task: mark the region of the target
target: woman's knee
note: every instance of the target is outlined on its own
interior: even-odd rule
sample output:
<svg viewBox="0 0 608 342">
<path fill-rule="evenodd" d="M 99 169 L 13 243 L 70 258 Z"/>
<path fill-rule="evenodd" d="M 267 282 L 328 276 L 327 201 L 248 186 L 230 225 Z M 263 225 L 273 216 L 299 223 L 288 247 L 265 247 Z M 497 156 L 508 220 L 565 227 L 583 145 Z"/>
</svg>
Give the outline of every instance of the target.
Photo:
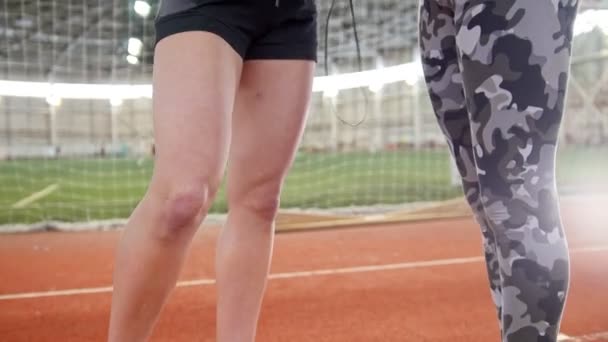
<svg viewBox="0 0 608 342">
<path fill-rule="evenodd" d="M 511 250 L 520 257 L 527 258 L 537 253 L 562 255 L 565 251 L 565 237 L 560 217 L 558 200 L 556 192 L 551 188 L 526 188 L 524 183 L 512 186 L 513 191 L 505 195 L 498 195 L 492 189 L 482 187 L 482 199 L 483 211 L 489 226 L 496 239 L 496 245 L 504 251 Z"/>
<path fill-rule="evenodd" d="M 168 227 L 177 228 L 185 227 L 196 222 L 203 212 L 209 201 L 208 196 L 208 186 L 199 186 L 184 190 L 172 191 L 166 199 L 163 214 L 165 223 Z"/>
<path fill-rule="evenodd" d="M 275 181 L 268 181 L 240 190 L 229 194 L 229 206 L 231 210 L 238 211 L 246 211 L 265 221 L 273 221 L 275 218 L 280 206 L 280 200 L 281 184 Z"/>
<path fill-rule="evenodd" d="M 164 191 L 158 190 L 153 186 L 150 194 L 151 200 L 154 204 L 153 209 L 156 222 L 154 236 L 162 240 L 176 240 L 181 237 L 191 235 L 201 223 L 211 204 L 218 187 L 217 183 L 205 182 L 185 182 L 183 183 L 166 185 Z"/>
</svg>

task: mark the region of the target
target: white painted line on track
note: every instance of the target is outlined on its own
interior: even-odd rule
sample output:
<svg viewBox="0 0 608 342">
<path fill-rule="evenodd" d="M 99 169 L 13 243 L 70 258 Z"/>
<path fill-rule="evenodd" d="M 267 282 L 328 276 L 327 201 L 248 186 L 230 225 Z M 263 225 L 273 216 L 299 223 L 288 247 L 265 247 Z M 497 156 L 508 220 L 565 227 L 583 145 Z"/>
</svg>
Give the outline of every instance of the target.
<svg viewBox="0 0 608 342">
<path fill-rule="evenodd" d="M 108 286 L 105 287 L 81 288 L 77 289 L 55 290 L 36 292 L 19 293 L 11 294 L 0 295 L 0 300 L 28 299 L 31 298 L 52 297 L 67 296 L 87 294 L 91 294 L 112 292 L 112 286 Z"/>
<path fill-rule="evenodd" d="M 342 274 L 350 274 L 409 269 L 416 269 L 461 264 L 467 264 L 480 263 L 484 261 L 484 257 L 467 257 L 463 258 L 455 258 L 420 261 L 378 265 L 359 266 L 351 267 L 292 272 L 269 274 L 270 280 L 299 278 L 321 276 L 328 276 Z M 16 293 L 0 295 L 0 301 L 26 299 L 94 294 L 105 293 L 109 293 L 113 291 L 111 286 L 99 287 L 83 288 L 34 292 Z M 215 284 L 215 279 L 198 279 L 196 280 L 182 281 L 177 283 L 177 287 L 206 286 Z M 570 252 L 575 254 L 608 251 L 608 246 L 574 248 Z"/>
<path fill-rule="evenodd" d="M 423 268 L 459 264 L 475 263 L 483 261 L 483 257 L 469 257 L 467 258 L 461 258 L 445 259 L 426 261 L 400 263 L 396 264 L 377 265 L 363 266 L 343 268 L 307 271 L 285 273 L 273 274 L 269 276 L 269 279 L 284 279 L 319 276 L 339 274 L 346 274 L 370 272 L 402 269 Z"/>
<path fill-rule="evenodd" d="M 608 331 L 604 331 L 602 332 L 598 332 L 581 335 L 572 337 L 564 334 L 560 334 L 558 338 L 558 342 L 603 342 L 608 341 Z"/>
</svg>

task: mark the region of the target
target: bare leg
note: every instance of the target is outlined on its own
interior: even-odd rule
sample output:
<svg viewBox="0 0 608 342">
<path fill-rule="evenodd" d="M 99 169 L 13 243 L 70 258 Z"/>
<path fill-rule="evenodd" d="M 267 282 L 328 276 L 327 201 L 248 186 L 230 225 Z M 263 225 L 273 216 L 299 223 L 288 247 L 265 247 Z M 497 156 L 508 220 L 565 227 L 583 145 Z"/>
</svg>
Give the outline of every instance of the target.
<svg viewBox="0 0 608 342">
<path fill-rule="evenodd" d="M 220 237 L 217 253 L 218 305 L 218 342 L 253 342 L 271 257 L 275 216 L 279 205 L 279 197 L 283 180 L 292 161 L 302 132 L 310 96 L 314 64 L 307 61 L 288 61 L 260 60 L 245 63 L 235 109 L 233 126 L 234 138 L 230 153 L 228 180 L 229 213 L 227 223 Z"/>
<path fill-rule="evenodd" d="M 130 342 L 145 341 L 149 336 L 160 311 L 176 281 L 192 236 L 201 222 L 217 189 L 227 157 L 229 139 L 230 117 L 242 65 L 240 57 L 220 38 L 209 33 L 199 32 L 186 32 L 166 38 L 157 44 L 154 77 L 154 122 L 157 160 L 150 188 L 142 201 L 133 213 L 120 242 L 117 252 L 109 336 L 110 342 Z"/>
</svg>

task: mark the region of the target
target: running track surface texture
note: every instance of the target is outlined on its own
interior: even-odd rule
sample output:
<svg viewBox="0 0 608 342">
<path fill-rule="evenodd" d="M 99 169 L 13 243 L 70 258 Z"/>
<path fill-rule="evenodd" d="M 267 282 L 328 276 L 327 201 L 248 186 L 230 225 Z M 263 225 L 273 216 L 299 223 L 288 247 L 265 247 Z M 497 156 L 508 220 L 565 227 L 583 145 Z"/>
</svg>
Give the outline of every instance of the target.
<svg viewBox="0 0 608 342">
<path fill-rule="evenodd" d="M 480 237 L 477 226 L 471 218 L 277 234 L 274 261 L 260 321 L 257 341 L 266 342 L 381 341 L 385 342 L 402 341 L 488 342 L 499 341 L 495 311 L 491 302 L 481 255 Z M 16 234 L 0 236 L 0 341 L 105 341 L 110 306 L 113 257 L 119 231 L 101 232 Z M 563 326 L 564 341 L 608 341 L 608 197 L 568 197 L 562 200 L 563 216 L 570 242 L 572 262 L 572 284 Z M 197 235 L 179 283 L 161 317 L 151 341 L 215 341 L 215 294 L 213 258 L 218 227 L 204 227 Z"/>
</svg>

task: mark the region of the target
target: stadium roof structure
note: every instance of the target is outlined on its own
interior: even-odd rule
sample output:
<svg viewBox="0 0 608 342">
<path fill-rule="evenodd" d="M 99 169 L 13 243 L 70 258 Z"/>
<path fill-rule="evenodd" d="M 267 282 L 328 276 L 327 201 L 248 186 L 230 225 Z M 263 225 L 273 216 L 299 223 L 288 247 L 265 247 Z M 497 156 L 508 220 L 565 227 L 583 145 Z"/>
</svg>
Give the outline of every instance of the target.
<svg viewBox="0 0 608 342">
<path fill-rule="evenodd" d="M 149 83 L 153 60 L 154 30 L 154 15 L 158 6 L 158 0 L 64 0 L 4 0 L 0 13 L 0 76 L 1 80 L 77 83 Z M 411 50 L 417 43 L 417 0 L 355 0 L 358 33 L 364 61 L 367 68 L 373 68 L 379 60 L 387 66 L 400 64 L 412 60 Z M 348 1 L 338 0 L 329 27 L 329 42 L 327 51 L 330 58 L 332 72 L 356 71 L 356 52 Z M 331 0 L 319 0 L 319 74 L 323 73 L 325 20 Z M 608 0 L 586 0 L 581 4 L 585 8 L 608 8 Z M 135 2 L 144 2 L 150 6 L 150 14 L 144 18 L 135 9 Z M 136 54 L 128 58 L 130 38 L 136 46 Z"/>
<path fill-rule="evenodd" d="M 133 83 L 149 81 L 151 69 L 154 40 L 154 14 L 157 10 L 158 0 L 147 0 L 150 6 L 150 14 L 144 18 L 134 10 L 135 1 L 103 0 L 66 1 L 48 0 L 4 0 L 4 7 L 0 9 L 0 78 L 6 80 L 19 80 L 61 82 L 84 82 L 91 83 L 124 82 Z M 401 50 L 416 43 L 416 26 L 417 6 L 414 0 L 375 0 L 371 1 L 355 1 L 357 21 L 362 52 L 367 60 L 387 51 Z M 338 1 L 330 22 L 328 52 L 332 61 L 351 60 L 356 54 L 351 20 L 346 1 Z M 329 1 L 319 1 L 320 50 L 319 61 L 323 62 L 324 46 L 323 42 L 325 23 Z M 131 59 L 132 64 L 127 60 L 130 37 L 142 41 L 142 51 Z"/>
</svg>

